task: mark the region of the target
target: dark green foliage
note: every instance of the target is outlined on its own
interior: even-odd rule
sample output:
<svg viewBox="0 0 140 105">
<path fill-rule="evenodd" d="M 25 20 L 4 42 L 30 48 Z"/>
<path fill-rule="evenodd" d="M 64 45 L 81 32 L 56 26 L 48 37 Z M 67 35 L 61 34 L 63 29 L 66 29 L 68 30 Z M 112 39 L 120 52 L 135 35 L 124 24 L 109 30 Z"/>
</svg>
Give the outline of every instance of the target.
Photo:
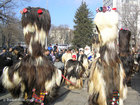
<svg viewBox="0 0 140 105">
<path fill-rule="evenodd" d="M 84 2 L 82 2 L 81 6 L 77 9 L 74 20 L 75 25 L 74 28 L 74 37 L 72 42 L 74 47 L 80 47 L 78 48 L 82 47 L 85 47 L 87 45 L 91 46 L 91 41 L 93 34 L 93 16 L 92 14 L 87 7 L 86 3 Z"/>
</svg>

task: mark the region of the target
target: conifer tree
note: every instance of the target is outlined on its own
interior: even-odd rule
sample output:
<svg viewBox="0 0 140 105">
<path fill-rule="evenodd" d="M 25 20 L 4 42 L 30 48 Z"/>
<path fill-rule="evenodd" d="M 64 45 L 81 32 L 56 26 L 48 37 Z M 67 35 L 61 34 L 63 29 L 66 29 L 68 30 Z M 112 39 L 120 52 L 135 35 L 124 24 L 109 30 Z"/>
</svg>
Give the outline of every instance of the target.
<svg viewBox="0 0 140 105">
<path fill-rule="evenodd" d="M 74 47 L 78 47 L 78 48 L 82 47 L 83 48 L 87 45 L 91 46 L 91 41 L 93 34 L 93 16 L 92 14 L 87 7 L 86 2 L 83 2 L 83 0 L 79 8 L 77 9 L 74 20 L 75 25 L 74 28 L 74 37 L 72 43 Z"/>
</svg>

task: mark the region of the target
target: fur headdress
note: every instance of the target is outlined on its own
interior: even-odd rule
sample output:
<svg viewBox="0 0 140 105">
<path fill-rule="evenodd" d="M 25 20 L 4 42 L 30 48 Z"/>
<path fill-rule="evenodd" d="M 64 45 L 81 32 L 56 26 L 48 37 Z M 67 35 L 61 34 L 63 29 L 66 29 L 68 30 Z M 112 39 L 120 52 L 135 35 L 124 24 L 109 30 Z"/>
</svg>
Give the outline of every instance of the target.
<svg viewBox="0 0 140 105">
<path fill-rule="evenodd" d="M 106 44 L 108 42 L 112 41 L 117 38 L 117 32 L 118 34 L 117 30 L 118 31 L 117 27 L 118 23 L 118 16 L 117 12 L 116 12 L 112 10 L 113 11 L 108 12 L 110 11 L 104 12 L 106 13 L 100 12 L 98 12 L 95 17 L 94 22 L 96 24 L 98 33 L 99 33 L 99 40 L 102 45 Z"/>
<path fill-rule="evenodd" d="M 128 30 L 121 29 L 119 32 L 119 52 L 121 56 L 124 55 L 126 55 L 130 53 L 129 49 L 130 47 L 130 42 L 131 32 Z"/>
<path fill-rule="evenodd" d="M 26 43 L 29 47 L 29 53 L 32 55 L 40 55 L 38 54 L 33 54 L 36 53 L 40 53 L 45 46 L 46 42 L 46 37 L 48 34 L 50 29 L 51 23 L 51 21 L 49 11 L 44 9 L 45 8 L 33 7 L 27 7 L 29 8 L 24 8 L 22 12 L 21 10 L 22 16 L 22 23 L 23 31 Z"/>
</svg>

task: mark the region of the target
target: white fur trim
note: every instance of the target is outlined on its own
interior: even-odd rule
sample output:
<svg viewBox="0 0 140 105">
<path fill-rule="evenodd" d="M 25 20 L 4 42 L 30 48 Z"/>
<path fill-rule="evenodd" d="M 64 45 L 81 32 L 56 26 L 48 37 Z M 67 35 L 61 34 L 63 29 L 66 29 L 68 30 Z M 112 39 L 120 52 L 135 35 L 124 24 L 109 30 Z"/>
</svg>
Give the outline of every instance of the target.
<svg viewBox="0 0 140 105">
<path fill-rule="evenodd" d="M 89 85 L 88 83 L 89 87 L 89 94 L 92 95 L 93 93 L 100 92 L 99 94 L 101 95 L 99 97 L 103 99 L 101 100 L 106 100 L 106 94 L 105 90 L 106 84 L 103 78 L 103 75 L 101 71 L 96 67 L 96 68 L 92 70 L 90 76 Z M 105 105 L 107 105 L 106 101 L 104 104 Z M 94 72 L 92 71 L 94 70 Z"/>
<path fill-rule="evenodd" d="M 123 68 L 121 64 L 120 65 L 120 89 L 124 88 L 123 87 L 123 75 L 122 77 L 123 73 Z"/>
<path fill-rule="evenodd" d="M 125 73 L 124 74 L 124 70 L 122 64 L 120 64 L 120 89 L 123 89 L 123 93 L 121 94 L 123 94 L 122 98 L 124 98 L 121 100 L 125 100 L 127 97 L 127 86 L 125 85 L 124 87 L 123 82 L 124 77 L 123 77 Z"/>
<path fill-rule="evenodd" d="M 46 33 L 43 29 L 42 27 L 41 30 L 38 30 L 36 23 L 35 25 L 36 32 L 35 35 L 35 41 L 41 43 L 42 46 L 44 46 L 46 42 L 46 35 L 47 37 Z"/>
<path fill-rule="evenodd" d="M 127 95 L 128 89 L 126 84 L 124 87 L 123 96 L 124 101 L 127 97 Z"/>
<path fill-rule="evenodd" d="M 29 45 L 29 51 L 32 56 L 33 49 L 32 51 L 32 46 L 33 38 L 31 37 Z"/>
<path fill-rule="evenodd" d="M 98 51 L 96 54 L 96 58 L 95 59 L 99 58 L 100 57 L 100 53 Z"/>
<path fill-rule="evenodd" d="M 109 65 L 109 58 L 108 60 L 109 56 L 107 51 L 105 51 L 105 53 L 104 58 L 107 64 Z"/>
<path fill-rule="evenodd" d="M 24 92 L 25 90 L 25 86 L 22 82 L 21 84 L 21 91 Z"/>
<path fill-rule="evenodd" d="M 123 99 L 120 98 L 119 101 L 119 105 L 125 105 L 123 103 Z"/>
<path fill-rule="evenodd" d="M 88 60 L 89 59 L 85 58 L 83 60 L 83 65 L 87 71 L 88 68 L 88 64 L 89 66 Z"/>
<path fill-rule="evenodd" d="M 75 77 L 70 77 L 70 81 L 75 84 L 76 84 L 76 80 L 77 81 Z"/>
<path fill-rule="evenodd" d="M 64 53 L 62 56 L 62 62 L 65 63 L 69 60 L 72 59 L 72 54 L 70 53 Z"/>
<path fill-rule="evenodd" d="M 8 73 L 9 67 L 5 67 L 3 70 L 2 78 L 2 82 L 3 86 L 7 89 L 13 89 L 15 87 L 13 83 L 9 80 L 9 76 Z"/>
<path fill-rule="evenodd" d="M 73 70 L 73 66 L 72 66 L 68 68 L 67 71 L 67 72 L 71 72 Z"/>
<path fill-rule="evenodd" d="M 42 64 L 43 60 L 44 59 L 40 56 L 36 58 L 37 65 L 38 65 Z"/>
<path fill-rule="evenodd" d="M 118 23 L 118 16 L 117 12 L 111 11 L 113 12 L 107 12 L 105 13 L 101 12 L 97 13 L 95 17 L 94 22 L 97 26 L 100 32 L 102 42 L 103 46 L 104 44 L 113 40 L 117 38 L 118 31 L 117 27 Z"/>
<path fill-rule="evenodd" d="M 19 83 L 20 83 L 22 79 L 21 78 L 20 76 L 19 78 L 19 73 L 17 72 L 15 72 L 13 76 L 13 81 L 16 87 Z"/>
<path fill-rule="evenodd" d="M 89 81 L 88 85 L 89 85 L 88 93 L 91 95 L 93 94 L 94 86 L 94 85 L 93 81 Z"/>
<path fill-rule="evenodd" d="M 62 56 L 62 62 L 65 63 L 65 57 L 66 53 L 65 52 Z"/>
<path fill-rule="evenodd" d="M 23 28 L 23 30 L 24 36 L 30 32 L 33 33 L 35 32 L 35 41 L 41 43 L 42 46 L 45 46 L 46 42 L 46 36 L 47 36 L 45 31 L 44 31 L 42 27 L 41 30 L 38 30 L 38 28 L 36 24 L 33 25 L 29 24 L 27 26 Z M 30 41 L 29 50 L 31 54 L 32 52 L 32 50 L 31 45 L 33 41 L 33 39 L 31 39 Z M 31 38 L 33 37 L 32 35 Z"/>
<path fill-rule="evenodd" d="M 3 70 L 2 78 L 2 82 L 3 86 L 7 89 L 12 89 L 18 85 L 21 81 L 22 80 L 21 77 L 20 78 L 18 72 L 15 72 L 13 75 L 13 79 L 12 83 L 11 80 L 9 78 L 9 74 L 8 73 L 9 67 L 5 67 Z"/>
<path fill-rule="evenodd" d="M 20 61 L 17 63 L 16 64 L 14 67 L 14 69 L 16 69 L 21 65 L 21 61 Z"/>
<path fill-rule="evenodd" d="M 27 26 L 23 28 L 23 30 L 24 36 L 30 32 L 35 32 L 35 28 L 34 25 L 28 24 Z"/>
<path fill-rule="evenodd" d="M 55 85 L 56 81 L 55 73 L 52 77 L 53 78 L 49 81 L 46 81 L 45 83 L 45 87 L 46 91 L 50 91 Z"/>
<path fill-rule="evenodd" d="M 61 82 L 62 77 L 62 73 L 61 70 L 57 69 L 56 72 L 56 83 L 59 87 Z"/>
<path fill-rule="evenodd" d="M 103 100 L 106 100 L 106 94 L 105 89 L 106 85 L 105 87 L 106 84 L 103 78 L 103 77 L 102 73 L 99 73 L 99 80 L 100 78 L 98 85 L 99 83 L 99 87 L 97 88 L 101 88 L 101 92 L 100 95 L 101 95 Z M 95 83 L 94 85 L 96 85 Z"/>
<path fill-rule="evenodd" d="M 79 63 L 76 67 L 76 72 L 80 71 L 79 70 Z"/>
</svg>

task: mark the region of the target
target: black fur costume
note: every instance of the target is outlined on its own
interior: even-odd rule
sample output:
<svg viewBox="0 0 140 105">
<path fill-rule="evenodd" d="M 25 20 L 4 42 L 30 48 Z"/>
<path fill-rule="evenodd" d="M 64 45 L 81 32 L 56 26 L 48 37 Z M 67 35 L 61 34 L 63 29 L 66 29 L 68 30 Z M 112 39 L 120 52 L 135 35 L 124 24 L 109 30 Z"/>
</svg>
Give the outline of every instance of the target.
<svg viewBox="0 0 140 105">
<path fill-rule="evenodd" d="M 61 77 L 61 71 L 55 68 L 53 65 L 43 54 L 46 42 L 46 36 L 47 36 L 50 29 L 51 24 L 50 17 L 48 10 L 46 10 L 42 8 L 36 7 L 38 8 L 29 7 L 28 8 L 24 8 L 22 12 L 22 21 L 23 31 L 26 43 L 28 47 L 29 52 L 28 56 L 24 57 L 22 60 L 15 64 L 11 67 L 5 67 L 3 71 L 2 80 L 4 87 L 9 90 L 13 97 L 19 97 L 21 94 L 25 100 L 24 103 L 26 105 L 39 105 L 42 103 L 47 104 L 47 100 L 46 97 L 49 96 L 52 90 L 56 85 L 58 86 L 60 85 Z M 40 93 L 43 93 L 44 91 L 48 93 L 46 95 L 45 93 L 45 98 L 41 99 L 43 100 L 42 102 L 38 102 L 34 100 L 30 101 L 28 101 L 34 98 L 33 96 L 32 96 L 34 92 L 40 99 Z M 36 90 L 33 92 L 34 88 Z"/>
<path fill-rule="evenodd" d="M 83 86 L 83 83 L 82 76 L 85 71 L 85 69 L 81 62 L 79 61 L 70 59 L 70 61 L 69 59 L 66 63 L 65 70 L 65 74 L 66 78 L 70 80 L 72 83 L 72 84 L 67 81 L 65 81 L 66 85 L 70 86 L 69 87 L 69 89 L 80 88 L 84 87 Z"/>
<path fill-rule="evenodd" d="M 126 74 L 127 80 L 127 84 L 130 85 L 131 77 L 131 76 L 134 72 L 133 68 L 134 62 L 134 58 L 132 54 L 131 56 L 130 49 L 130 44 L 129 41 L 130 43 L 131 32 L 129 30 L 125 30 L 123 29 L 119 31 L 119 55 L 121 60 L 123 64 L 124 69 Z"/>
</svg>

